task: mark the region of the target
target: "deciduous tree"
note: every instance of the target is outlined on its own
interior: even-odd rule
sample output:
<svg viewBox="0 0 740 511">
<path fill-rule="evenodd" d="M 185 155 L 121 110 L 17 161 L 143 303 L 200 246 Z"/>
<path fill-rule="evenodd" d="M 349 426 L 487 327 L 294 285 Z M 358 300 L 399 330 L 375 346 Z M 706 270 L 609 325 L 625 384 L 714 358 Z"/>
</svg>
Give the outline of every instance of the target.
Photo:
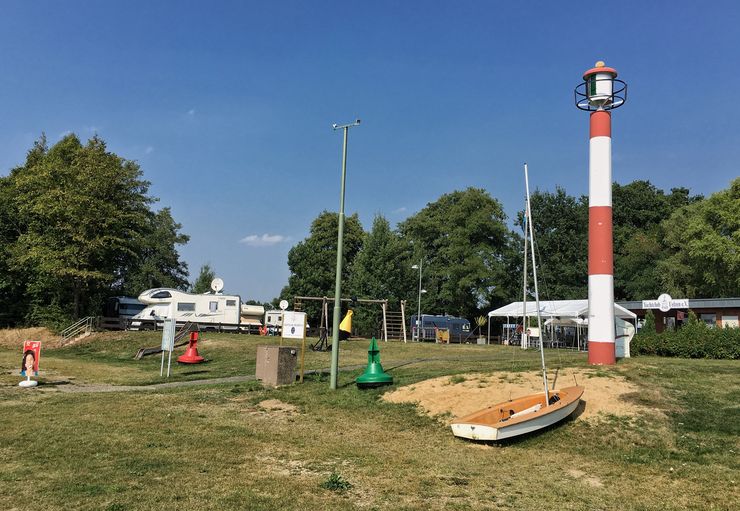
<svg viewBox="0 0 740 511">
<path fill-rule="evenodd" d="M 164 208 L 156 212 L 148 212 L 147 221 L 142 230 L 143 235 L 141 239 L 135 255 L 130 258 L 121 278 L 121 291 L 125 294 L 136 296 L 145 290 L 160 287 L 165 287 L 185 290 L 188 286 L 188 264 L 181 260 L 177 249 L 178 245 L 185 245 L 189 240 L 189 236 L 180 232 L 181 224 L 177 223 L 172 216 L 170 208 Z"/>
<path fill-rule="evenodd" d="M 337 247 L 338 214 L 324 211 L 312 222 L 309 236 L 290 249 L 288 256 L 288 265 L 290 272 L 288 284 L 281 293 L 281 297 L 292 302 L 294 296 L 332 297 L 334 293 L 336 269 Z M 348 288 L 349 277 L 352 272 L 353 262 L 362 245 L 364 232 L 357 213 L 345 218 L 343 242 L 343 266 L 342 271 L 343 295 Z M 317 324 L 320 307 L 313 304 L 305 304 L 311 320 Z"/>
<path fill-rule="evenodd" d="M 391 229 L 389 222 L 383 216 L 377 215 L 374 220 L 371 231 L 365 235 L 362 247 L 354 261 L 349 288 L 351 294 L 360 298 L 387 299 L 392 310 L 399 310 L 400 301 L 416 295 L 415 271 L 411 269 L 412 263 L 411 257 L 413 248 L 409 242 Z M 379 306 L 357 306 L 353 320 L 359 330 L 367 334 L 374 334 L 381 310 Z"/>
<path fill-rule="evenodd" d="M 702 196 L 692 196 L 687 188 L 672 188 L 669 195 L 646 180 L 639 180 L 625 185 L 613 183 L 614 265 L 614 291 L 616 300 L 638 300 L 647 297 L 656 297 L 664 291 L 662 278 L 658 263 L 667 257 L 663 240 L 664 236 L 661 224 L 677 209 L 701 200 Z"/>
<path fill-rule="evenodd" d="M 75 135 L 68 135 L 48 150 L 43 140 L 30 151 L 25 165 L 12 171 L 10 177 L 14 191 L 13 207 L 18 216 L 19 230 L 11 256 L 16 266 L 23 269 L 29 282 L 28 291 L 38 307 L 56 300 L 77 317 L 115 280 L 116 271 L 123 260 L 136 254 L 151 199 L 147 194 L 149 183 L 143 180 L 138 165 L 107 151 L 104 141 L 94 136 L 84 147 Z"/>
<path fill-rule="evenodd" d="M 469 188 L 463 191 L 456 191 L 443 196 L 400 224 L 400 231 L 414 247 L 414 260 L 424 257 L 423 285 L 428 291 L 422 299 L 423 309 L 431 313 L 448 313 L 470 318 L 478 315 L 480 309 L 489 307 L 495 290 L 505 279 L 504 255 L 508 249 L 510 234 L 505 224 L 506 216 L 499 202 L 482 189 Z"/>
<path fill-rule="evenodd" d="M 736 178 L 727 189 L 712 195 L 704 200 L 693 203 L 676 210 L 664 224 L 665 242 L 670 255 L 659 263 L 665 289 L 675 296 L 683 296 L 691 298 L 726 297 L 737 296 L 740 289 L 740 178 Z"/>
<path fill-rule="evenodd" d="M 144 180 L 139 165 L 108 151 L 104 142 L 97 135 L 83 145 L 75 135 L 67 135 L 50 149 L 43 135 L 29 151 L 24 164 L 12 170 L 8 176 L 0 179 L 0 259 L 0 288 L 10 293 L 17 308 L 3 309 L 11 314 L 3 322 L 58 325 L 84 314 L 98 314 L 106 296 L 126 290 L 137 295 L 142 289 L 134 282 L 156 269 L 182 279 L 187 267 L 179 259 L 173 244 L 186 242 L 188 237 L 178 233 L 180 226 L 173 221 L 168 209 L 154 214 L 149 208 L 154 201 L 148 194 L 149 183 Z M 25 311 L 25 317 L 19 317 L 19 311 Z"/>
<path fill-rule="evenodd" d="M 587 294 L 588 213 L 587 201 L 583 196 L 579 199 L 567 194 L 563 188 L 557 187 L 555 192 L 534 191 L 531 195 L 531 206 L 537 253 L 539 287 L 542 299 L 550 299 L 555 300 L 584 298 Z M 519 215 L 517 223 L 523 229 L 523 210 Z M 529 289 L 534 289 L 530 284 Z"/>
</svg>

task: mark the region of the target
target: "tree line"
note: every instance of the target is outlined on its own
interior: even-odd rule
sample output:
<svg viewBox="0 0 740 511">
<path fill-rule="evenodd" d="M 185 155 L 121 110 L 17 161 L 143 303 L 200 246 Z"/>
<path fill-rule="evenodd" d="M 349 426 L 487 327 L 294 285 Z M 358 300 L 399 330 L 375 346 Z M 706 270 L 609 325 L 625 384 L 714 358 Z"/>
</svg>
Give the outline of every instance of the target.
<svg viewBox="0 0 740 511">
<path fill-rule="evenodd" d="M 72 133 L 50 147 L 43 135 L 27 153 L 25 162 L 0 179 L 0 326 L 27 325 L 67 326 L 72 319 L 99 314 L 106 297 L 118 295 L 136 296 L 143 290 L 160 286 L 206 292 L 215 273 L 206 263 L 192 286 L 188 282 L 188 268 L 177 249 L 190 240 L 167 208 L 157 209 L 139 165 L 107 150 L 105 142 L 96 136 L 84 143 Z M 483 189 L 470 188 L 446 193 L 394 227 L 381 215 L 376 216 L 369 231 L 365 231 L 356 213 L 346 218 L 344 241 L 343 295 L 389 300 L 394 308 L 405 299 L 409 313 L 418 308 L 419 270 L 411 267 L 422 265 L 422 312 L 447 313 L 471 319 L 491 309 L 522 297 L 523 211 L 508 219 L 500 202 Z M 740 177 L 728 187 L 706 198 L 692 194 L 684 187 L 664 192 L 645 180 L 613 185 L 614 208 L 615 298 L 619 300 L 654 298 L 663 292 L 692 298 L 737 296 L 740 289 Z M 534 191 L 532 203 L 542 297 L 549 300 L 587 297 L 588 198 L 574 197 L 559 187 L 553 192 Z M 289 280 L 279 297 L 291 301 L 294 296 L 331 296 L 334 290 L 338 215 L 324 210 L 311 224 L 309 236 L 295 245 L 288 254 Z M 367 332 L 376 327 L 379 309 L 365 306 L 356 308 L 356 322 Z M 318 324 L 319 305 L 308 308 L 312 324 Z"/>
<path fill-rule="evenodd" d="M 510 302 L 522 299 L 523 229 L 524 207 L 513 220 L 514 229 L 509 228 L 500 202 L 483 189 L 470 188 L 447 193 L 393 228 L 381 214 L 375 217 L 370 231 L 365 232 L 356 213 L 346 219 L 343 272 L 343 295 L 387 300 L 397 308 L 401 299 L 407 300 L 407 313 L 414 314 L 418 306 L 419 272 L 412 266 L 423 266 L 421 286 L 427 291 L 421 295 L 422 313 L 458 315 L 470 319 Z M 735 179 L 728 188 L 706 198 L 691 194 L 687 188 L 673 188 L 667 193 L 643 179 L 624 185 L 613 183 L 613 206 L 616 300 L 638 300 L 654 298 L 665 291 L 676 297 L 704 298 L 737 296 L 740 291 L 740 178 Z M 553 192 L 535 191 L 531 198 L 541 290 L 542 299 L 581 299 L 587 297 L 588 197 L 573 197 L 560 187 Z M 289 280 L 280 297 L 290 300 L 295 296 L 333 296 L 338 215 L 325 210 L 312 223 L 309 236 L 291 249 L 288 256 Z M 371 306 L 356 307 L 355 317 L 361 330 L 368 333 L 378 328 L 378 313 Z M 307 306 L 309 315 L 318 321 L 319 306 Z"/>
</svg>

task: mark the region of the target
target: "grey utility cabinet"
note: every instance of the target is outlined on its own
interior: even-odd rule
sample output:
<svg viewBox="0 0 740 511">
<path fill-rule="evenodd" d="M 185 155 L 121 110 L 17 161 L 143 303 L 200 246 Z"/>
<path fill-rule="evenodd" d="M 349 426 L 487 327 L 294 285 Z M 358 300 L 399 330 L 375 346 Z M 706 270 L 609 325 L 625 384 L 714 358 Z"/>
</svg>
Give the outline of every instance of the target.
<svg viewBox="0 0 740 511">
<path fill-rule="evenodd" d="M 296 348 L 285 346 L 257 346 L 256 371 L 256 378 L 264 383 L 268 385 L 275 386 L 291 384 L 295 381 L 295 372 L 297 356 L 297 352 Z"/>
</svg>

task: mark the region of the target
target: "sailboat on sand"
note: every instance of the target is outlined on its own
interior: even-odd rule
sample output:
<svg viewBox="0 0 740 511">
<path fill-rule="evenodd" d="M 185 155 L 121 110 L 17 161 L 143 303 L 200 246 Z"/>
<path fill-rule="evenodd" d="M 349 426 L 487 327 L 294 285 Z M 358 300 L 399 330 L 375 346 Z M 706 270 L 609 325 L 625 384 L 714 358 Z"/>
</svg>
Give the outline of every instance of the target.
<svg viewBox="0 0 740 511">
<path fill-rule="evenodd" d="M 574 412 L 578 406 L 584 389 L 581 385 L 549 391 L 541 328 L 539 338 L 544 391 L 493 405 L 456 420 L 450 425 L 455 436 L 472 440 L 487 441 L 503 440 L 539 430 L 563 420 Z M 525 301 L 526 299 L 526 258 L 528 237 L 532 247 L 531 256 L 532 262 L 538 325 L 542 325 L 539 300 L 533 230 L 530 203 L 527 165 L 524 164 L 526 196 L 525 220 L 528 228 L 528 236 L 525 228 Z M 526 319 L 526 304 L 522 313 Z"/>
</svg>

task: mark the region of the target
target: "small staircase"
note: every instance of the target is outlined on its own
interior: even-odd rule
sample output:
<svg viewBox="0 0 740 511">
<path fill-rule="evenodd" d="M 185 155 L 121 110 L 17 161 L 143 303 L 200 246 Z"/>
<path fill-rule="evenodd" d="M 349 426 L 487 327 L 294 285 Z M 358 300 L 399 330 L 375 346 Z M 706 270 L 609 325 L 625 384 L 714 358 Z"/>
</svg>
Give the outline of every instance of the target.
<svg viewBox="0 0 740 511">
<path fill-rule="evenodd" d="M 60 343 L 62 347 L 68 344 L 82 339 L 91 335 L 96 323 L 96 317 L 90 316 L 81 319 L 61 332 L 61 339 Z"/>
<path fill-rule="evenodd" d="M 386 323 L 388 340 L 397 340 L 404 341 L 403 316 L 401 311 L 386 311 Z"/>
</svg>

